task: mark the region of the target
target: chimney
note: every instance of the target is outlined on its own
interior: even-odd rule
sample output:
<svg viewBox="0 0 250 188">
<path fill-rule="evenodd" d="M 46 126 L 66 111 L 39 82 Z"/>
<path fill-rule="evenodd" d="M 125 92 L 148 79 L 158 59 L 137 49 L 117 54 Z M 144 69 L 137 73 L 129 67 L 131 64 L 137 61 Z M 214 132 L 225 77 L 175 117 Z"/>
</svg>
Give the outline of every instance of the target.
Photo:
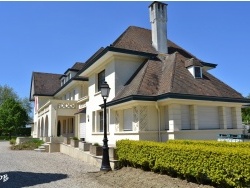
<svg viewBox="0 0 250 188">
<path fill-rule="evenodd" d="M 167 23 L 167 8 L 166 10 L 167 4 L 155 1 L 149 6 L 150 18 L 152 34 L 152 44 L 155 49 L 160 53 L 168 53 L 167 36 L 167 30 L 166 25 L 167 27 L 166 21 Z"/>
</svg>

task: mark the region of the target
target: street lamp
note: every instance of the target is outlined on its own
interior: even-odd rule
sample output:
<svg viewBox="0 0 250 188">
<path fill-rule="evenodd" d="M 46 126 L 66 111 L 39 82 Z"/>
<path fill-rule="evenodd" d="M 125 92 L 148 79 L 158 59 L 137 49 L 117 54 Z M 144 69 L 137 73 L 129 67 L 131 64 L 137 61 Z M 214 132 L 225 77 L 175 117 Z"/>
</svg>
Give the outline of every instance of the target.
<svg viewBox="0 0 250 188">
<path fill-rule="evenodd" d="M 104 102 L 104 132 L 103 145 L 103 149 L 102 164 L 100 170 L 103 171 L 108 171 L 112 170 L 110 166 L 109 153 L 108 141 L 107 136 L 107 122 L 106 118 L 107 114 L 106 113 L 106 101 L 109 95 L 110 89 L 110 88 L 106 81 L 101 85 L 101 94 L 103 98 Z"/>
</svg>

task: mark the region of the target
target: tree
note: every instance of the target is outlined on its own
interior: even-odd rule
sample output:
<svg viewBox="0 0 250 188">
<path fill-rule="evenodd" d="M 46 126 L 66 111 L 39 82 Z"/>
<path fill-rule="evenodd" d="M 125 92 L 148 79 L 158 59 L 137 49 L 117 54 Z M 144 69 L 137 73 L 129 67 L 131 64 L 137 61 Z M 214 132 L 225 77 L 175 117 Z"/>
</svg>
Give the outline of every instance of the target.
<svg viewBox="0 0 250 188">
<path fill-rule="evenodd" d="M 22 105 L 21 102 L 18 101 L 12 98 L 6 98 L 0 106 L 0 128 L 3 132 L 7 132 L 9 135 L 10 140 L 13 133 L 14 132 L 16 133 L 18 129 L 25 126 L 28 122 L 29 118 L 28 114 L 26 110 Z"/>
<path fill-rule="evenodd" d="M 243 122 L 247 124 L 250 123 L 250 107 L 246 107 L 248 108 L 242 108 L 242 118 Z"/>
<path fill-rule="evenodd" d="M 242 108 L 242 120 L 245 124 L 249 124 L 250 122 L 250 107 L 244 107 L 246 108 Z M 250 94 L 245 98 L 250 99 Z M 250 132 L 250 129 L 247 131 Z"/>
<path fill-rule="evenodd" d="M 9 98 L 18 99 L 18 95 L 16 94 L 12 88 L 6 85 L 2 86 L 0 84 L 0 105 L 7 99 Z"/>
<path fill-rule="evenodd" d="M 0 84 L 0 107 L 1 105 L 6 99 L 10 98 L 15 99 L 15 100 L 20 102 L 23 108 L 25 109 L 29 116 L 30 122 L 31 120 L 32 107 L 31 103 L 27 97 L 23 98 L 24 99 L 20 98 L 19 97 L 13 89 L 13 88 L 10 87 L 6 85 L 2 86 Z"/>
</svg>

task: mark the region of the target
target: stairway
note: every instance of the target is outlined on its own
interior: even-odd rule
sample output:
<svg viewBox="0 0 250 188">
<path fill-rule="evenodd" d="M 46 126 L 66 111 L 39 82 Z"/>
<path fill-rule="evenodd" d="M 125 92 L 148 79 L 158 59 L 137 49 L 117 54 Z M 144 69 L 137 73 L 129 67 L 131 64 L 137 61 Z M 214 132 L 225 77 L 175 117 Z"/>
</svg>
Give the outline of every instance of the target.
<svg viewBox="0 0 250 188">
<path fill-rule="evenodd" d="M 50 147 L 49 143 L 45 143 L 43 144 L 37 148 L 35 149 L 34 150 L 38 152 L 49 152 L 49 145 Z"/>
</svg>

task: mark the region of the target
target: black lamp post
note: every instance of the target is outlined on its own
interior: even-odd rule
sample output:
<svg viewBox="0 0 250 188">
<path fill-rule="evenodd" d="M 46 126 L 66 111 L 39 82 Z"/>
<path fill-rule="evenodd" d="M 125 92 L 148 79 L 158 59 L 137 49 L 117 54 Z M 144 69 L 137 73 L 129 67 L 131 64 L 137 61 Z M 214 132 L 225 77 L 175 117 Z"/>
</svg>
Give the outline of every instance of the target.
<svg viewBox="0 0 250 188">
<path fill-rule="evenodd" d="M 107 124 L 106 115 L 107 117 L 106 110 L 106 101 L 109 95 L 110 89 L 110 88 L 106 81 L 101 85 L 101 94 L 103 98 L 104 102 L 104 132 L 103 145 L 103 149 L 102 164 L 100 170 L 103 171 L 108 171 L 112 170 L 110 166 L 109 153 L 108 141 L 107 136 Z"/>
</svg>

